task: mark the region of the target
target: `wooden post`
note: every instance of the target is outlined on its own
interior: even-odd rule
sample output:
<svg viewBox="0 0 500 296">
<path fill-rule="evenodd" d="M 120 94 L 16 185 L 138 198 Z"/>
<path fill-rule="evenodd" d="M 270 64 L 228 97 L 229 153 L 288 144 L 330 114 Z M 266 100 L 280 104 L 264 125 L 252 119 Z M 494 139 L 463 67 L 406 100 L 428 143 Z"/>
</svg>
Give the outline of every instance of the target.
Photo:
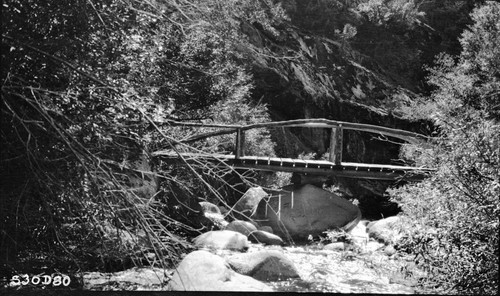
<svg viewBox="0 0 500 296">
<path fill-rule="evenodd" d="M 236 132 L 236 136 L 235 155 L 235 159 L 239 159 L 242 156 L 244 156 L 244 146 L 245 138 L 244 131 L 238 128 Z"/>
<path fill-rule="evenodd" d="M 335 165 L 341 165 L 342 157 L 343 134 L 343 131 L 342 124 L 339 124 L 336 128 L 332 128 L 330 140 L 330 148 L 329 161 L 335 163 Z"/>
</svg>

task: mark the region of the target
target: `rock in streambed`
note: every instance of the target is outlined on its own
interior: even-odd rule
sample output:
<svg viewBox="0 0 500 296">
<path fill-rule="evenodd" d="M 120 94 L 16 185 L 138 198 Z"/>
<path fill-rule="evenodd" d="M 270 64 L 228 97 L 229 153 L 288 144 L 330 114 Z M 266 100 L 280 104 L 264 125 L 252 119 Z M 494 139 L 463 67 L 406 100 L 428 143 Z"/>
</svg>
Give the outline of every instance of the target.
<svg viewBox="0 0 500 296">
<path fill-rule="evenodd" d="M 228 257 L 227 261 L 232 268 L 239 273 L 251 276 L 256 279 L 264 281 L 276 281 L 294 278 L 300 278 L 296 268 L 292 262 L 285 256 L 281 252 L 273 250 L 264 250 L 262 251 L 242 254 L 238 254 Z"/>
<path fill-rule="evenodd" d="M 240 233 L 234 231 L 226 230 L 219 230 L 217 231 L 210 231 L 202 234 L 195 238 L 194 241 L 195 246 L 200 248 L 204 247 L 212 249 L 226 249 L 240 251 L 244 251 L 248 250 L 249 246 L 248 240 L 246 236 Z"/>
<path fill-rule="evenodd" d="M 205 251 L 195 251 L 189 254 L 184 258 L 176 269 L 168 286 L 168 290 L 175 291 L 236 291 L 240 292 L 247 291 L 272 291 L 271 287 L 249 276 L 239 274 L 232 270 L 224 259 L 218 256 Z"/>
</svg>

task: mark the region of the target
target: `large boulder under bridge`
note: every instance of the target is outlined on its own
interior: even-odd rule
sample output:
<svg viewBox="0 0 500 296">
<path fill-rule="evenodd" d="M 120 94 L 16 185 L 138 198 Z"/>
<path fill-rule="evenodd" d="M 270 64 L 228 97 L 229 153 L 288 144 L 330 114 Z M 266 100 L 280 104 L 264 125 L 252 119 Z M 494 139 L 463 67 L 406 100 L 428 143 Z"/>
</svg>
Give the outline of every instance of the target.
<svg viewBox="0 0 500 296">
<path fill-rule="evenodd" d="M 283 187 L 280 194 L 271 196 L 269 200 L 264 199 L 260 202 L 256 212 L 252 217 L 260 222 L 260 224 L 272 227 L 276 234 L 284 238 L 305 239 L 310 235 L 319 235 L 323 232 L 329 229 L 342 228 L 348 231 L 354 227 L 361 218 L 361 214 L 359 209 L 349 201 L 333 193 L 309 184 L 299 186 L 293 185 Z"/>
</svg>

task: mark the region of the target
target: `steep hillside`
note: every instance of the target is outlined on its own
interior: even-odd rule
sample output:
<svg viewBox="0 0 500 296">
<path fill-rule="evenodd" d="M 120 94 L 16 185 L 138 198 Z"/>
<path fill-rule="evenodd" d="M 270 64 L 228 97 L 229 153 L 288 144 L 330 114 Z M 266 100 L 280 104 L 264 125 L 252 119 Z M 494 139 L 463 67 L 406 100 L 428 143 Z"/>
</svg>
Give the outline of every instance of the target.
<svg viewBox="0 0 500 296">
<path fill-rule="evenodd" d="M 283 120 L 303 118 L 323 118 L 380 125 L 428 134 L 433 129 L 428 122 L 412 122 L 398 116 L 398 107 L 406 104 L 421 93 L 429 90 L 424 79 L 424 64 L 431 63 L 436 54 L 442 51 L 457 51 L 456 37 L 468 20 L 465 16 L 454 24 L 454 28 L 443 26 L 448 20 L 439 19 L 440 11 L 435 9 L 446 4 L 433 3 L 418 7 L 414 6 L 396 7 L 388 5 L 385 18 L 378 20 L 371 7 L 354 4 L 346 4 L 342 1 L 313 1 L 287 0 L 281 2 L 291 19 L 278 29 L 278 34 L 273 34 L 258 24 L 243 24 L 242 29 L 254 47 L 241 49 L 252 57 L 251 67 L 256 85 L 253 96 L 256 101 L 267 103 L 273 120 Z M 398 141 L 393 139 L 385 140 L 375 139 L 373 135 L 356 132 L 344 132 L 344 160 L 371 163 L 400 163 Z M 315 153 L 318 159 L 327 151 L 329 143 L 329 131 L 324 129 L 277 130 L 272 134 L 277 144 L 277 154 L 281 156 L 296 156 L 301 153 Z M 343 180 L 349 194 L 364 199 L 382 195 L 387 185 L 374 182 L 362 182 Z M 462 16 L 472 8 L 471 1 L 461 1 L 455 10 L 442 9 L 448 18 Z"/>
</svg>

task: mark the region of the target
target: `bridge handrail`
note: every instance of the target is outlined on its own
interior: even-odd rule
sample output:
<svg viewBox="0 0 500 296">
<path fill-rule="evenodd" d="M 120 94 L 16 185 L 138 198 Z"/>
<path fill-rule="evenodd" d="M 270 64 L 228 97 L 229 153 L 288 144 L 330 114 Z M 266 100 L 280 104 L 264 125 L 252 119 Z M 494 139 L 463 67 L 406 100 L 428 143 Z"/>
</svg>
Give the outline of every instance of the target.
<svg viewBox="0 0 500 296">
<path fill-rule="evenodd" d="M 206 133 L 199 135 L 193 136 L 182 141 L 186 143 L 195 141 L 210 137 L 234 133 L 239 130 L 242 131 L 258 128 L 294 127 L 323 128 L 336 128 L 341 127 L 346 130 L 354 130 L 380 134 L 404 140 L 410 143 L 417 143 L 430 137 L 418 133 L 397 129 L 373 125 L 367 124 L 357 123 L 338 121 L 321 118 L 315 118 L 313 119 L 302 119 L 283 121 L 269 122 L 244 125 L 228 125 L 216 124 L 192 123 L 173 121 L 167 121 L 164 123 L 174 126 L 210 127 L 217 128 L 223 128 L 227 130 L 224 130 Z"/>
</svg>

